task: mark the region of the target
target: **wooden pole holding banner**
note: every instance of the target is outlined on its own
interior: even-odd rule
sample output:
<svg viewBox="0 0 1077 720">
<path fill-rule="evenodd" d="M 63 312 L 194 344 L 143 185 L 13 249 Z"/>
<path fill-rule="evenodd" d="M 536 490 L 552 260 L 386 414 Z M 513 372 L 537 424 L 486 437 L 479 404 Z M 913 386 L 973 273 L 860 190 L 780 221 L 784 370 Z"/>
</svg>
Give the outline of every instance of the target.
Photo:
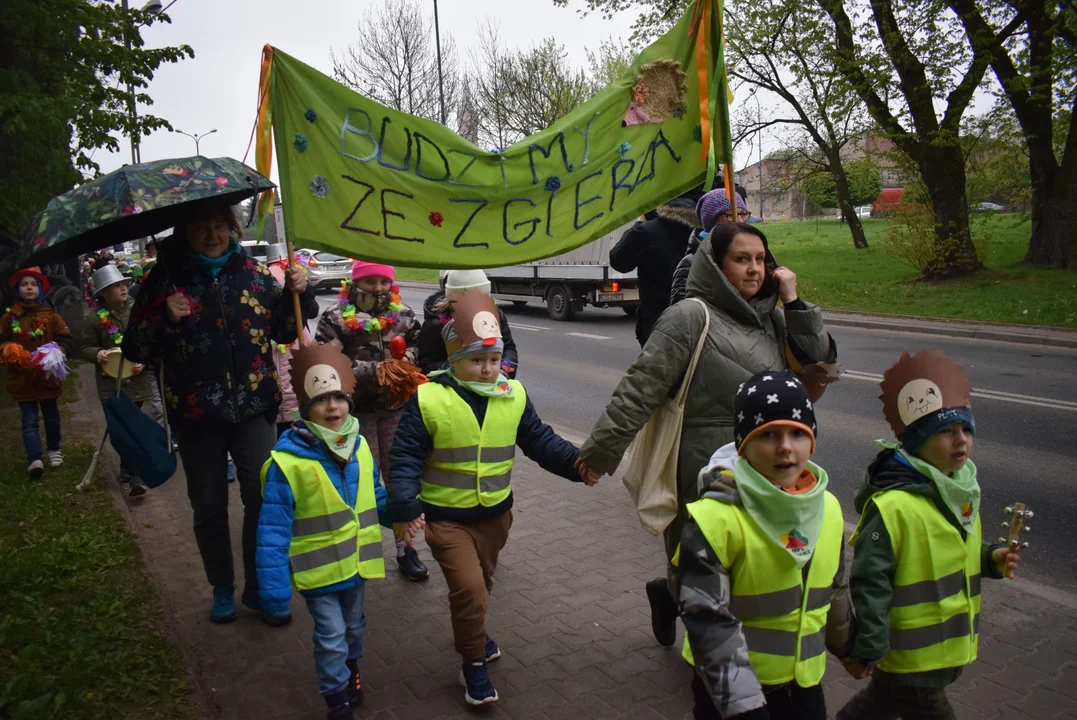
<svg viewBox="0 0 1077 720">
<path fill-rule="evenodd" d="M 295 262 L 295 249 L 292 245 L 292 239 L 285 234 L 284 227 L 284 209 L 277 206 L 274 210 L 274 223 L 277 227 L 277 241 L 284 240 L 284 244 L 288 250 L 288 267 L 292 268 L 301 266 Z M 295 314 L 295 323 L 296 347 L 303 348 L 306 343 L 303 339 L 304 324 L 303 319 L 303 308 L 299 301 L 299 294 L 292 292 L 292 310 Z"/>
</svg>

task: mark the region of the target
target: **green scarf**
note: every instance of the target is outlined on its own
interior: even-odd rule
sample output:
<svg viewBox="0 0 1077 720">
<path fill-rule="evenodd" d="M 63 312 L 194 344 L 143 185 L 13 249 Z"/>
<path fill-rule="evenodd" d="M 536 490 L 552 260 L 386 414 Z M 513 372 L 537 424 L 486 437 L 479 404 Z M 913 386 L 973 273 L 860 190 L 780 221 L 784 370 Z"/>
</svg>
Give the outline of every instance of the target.
<svg viewBox="0 0 1077 720">
<path fill-rule="evenodd" d="M 948 475 L 926 461 L 907 452 L 898 444 L 885 441 L 878 441 L 878 445 L 896 450 L 905 461 L 921 474 L 930 479 L 938 491 L 942 499 L 965 530 L 969 533 L 973 530 L 980 506 L 980 489 L 978 484 L 976 467 L 971 460 L 967 460 L 963 466 L 952 475 Z"/>
<path fill-rule="evenodd" d="M 446 370 L 441 370 L 430 373 L 429 377 L 433 378 L 438 375 L 447 374 L 460 386 L 480 396 L 491 398 L 514 398 L 514 390 L 504 375 L 500 374 L 495 382 L 489 383 L 461 380 L 451 367 Z"/>
<path fill-rule="evenodd" d="M 790 494 L 768 480 L 755 470 L 745 458 L 739 458 L 734 467 L 734 476 L 742 505 L 761 530 L 782 548 L 786 550 L 801 569 L 810 560 L 824 521 L 825 507 L 825 496 L 828 480 L 825 470 L 809 461 L 807 467 L 818 479 L 814 489 L 802 494 Z"/>
<path fill-rule="evenodd" d="M 308 419 L 304 421 L 304 426 L 318 438 L 323 441 L 331 453 L 344 462 L 348 462 L 352 455 L 356 438 L 359 432 L 359 421 L 353 416 L 349 415 L 343 425 L 337 430 L 332 430 L 317 424 Z"/>
</svg>

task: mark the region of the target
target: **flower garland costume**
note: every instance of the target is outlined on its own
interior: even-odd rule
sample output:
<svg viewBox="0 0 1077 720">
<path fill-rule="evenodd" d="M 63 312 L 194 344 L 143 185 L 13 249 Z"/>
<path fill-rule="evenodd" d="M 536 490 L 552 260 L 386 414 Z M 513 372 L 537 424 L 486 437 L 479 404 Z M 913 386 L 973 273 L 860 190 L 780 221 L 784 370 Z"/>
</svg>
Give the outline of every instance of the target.
<svg viewBox="0 0 1077 720">
<path fill-rule="evenodd" d="M 382 334 L 386 330 L 395 326 L 399 320 L 400 313 L 404 308 L 398 285 L 393 285 L 390 290 L 389 302 L 385 316 L 372 317 L 362 322 L 357 316 L 357 308 L 350 301 L 351 283 L 342 280 L 338 298 L 338 306 L 341 310 L 342 317 L 347 328 L 353 332 L 361 330 L 370 333 Z"/>
<path fill-rule="evenodd" d="M 122 343 L 123 339 L 123 335 L 118 324 L 112 316 L 111 312 L 105 308 L 100 308 L 96 313 L 99 319 L 99 324 L 104 327 L 114 345 L 118 348 Z"/>
<path fill-rule="evenodd" d="M 34 338 L 43 336 L 45 332 L 46 323 L 38 318 L 35 330 L 28 330 L 23 328 L 18 318 L 11 314 L 12 310 L 10 307 L 5 310 L 5 313 L 11 315 L 11 329 L 14 336 L 21 336 L 29 338 Z"/>
</svg>

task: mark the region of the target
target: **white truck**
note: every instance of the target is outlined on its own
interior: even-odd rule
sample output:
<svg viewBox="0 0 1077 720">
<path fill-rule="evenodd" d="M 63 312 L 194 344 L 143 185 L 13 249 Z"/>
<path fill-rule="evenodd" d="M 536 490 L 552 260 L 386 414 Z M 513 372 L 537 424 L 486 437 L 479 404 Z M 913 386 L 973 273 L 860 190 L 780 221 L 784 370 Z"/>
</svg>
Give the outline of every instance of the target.
<svg viewBox="0 0 1077 720">
<path fill-rule="evenodd" d="M 539 261 L 506 267 L 487 269 L 486 273 L 491 283 L 491 293 L 494 298 L 522 305 L 532 302 L 544 302 L 550 316 L 553 320 L 567 321 L 589 304 L 598 307 L 622 307 L 626 314 L 633 315 L 639 305 L 639 292 L 636 272 L 619 273 L 609 266 L 609 252 L 633 222 L 572 251 Z"/>
</svg>

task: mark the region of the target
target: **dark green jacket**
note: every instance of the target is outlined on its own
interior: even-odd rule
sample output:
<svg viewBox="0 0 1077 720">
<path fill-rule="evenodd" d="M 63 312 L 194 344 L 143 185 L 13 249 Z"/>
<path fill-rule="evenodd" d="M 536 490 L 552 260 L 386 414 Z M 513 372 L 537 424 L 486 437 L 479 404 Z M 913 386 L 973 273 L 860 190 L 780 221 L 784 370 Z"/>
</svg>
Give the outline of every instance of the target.
<svg viewBox="0 0 1077 720">
<path fill-rule="evenodd" d="M 894 450 L 885 449 L 868 468 L 855 499 L 855 508 L 862 516 L 852 567 L 850 587 L 856 618 L 855 639 L 850 657 L 870 666 L 877 664 L 889 650 L 889 609 L 893 594 L 893 579 L 896 562 L 891 539 L 877 507 L 868 500 L 879 491 L 898 489 L 930 498 L 945 517 L 965 538 L 966 532 L 949 507 L 942 500 L 934 483 L 905 462 Z M 941 688 L 953 683 L 960 675 L 962 667 L 954 667 L 920 673 L 896 674 L 875 669 L 873 677 L 889 684 L 922 687 Z M 982 544 L 981 571 L 983 577 L 1001 578 L 990 555 L 999 546 L 986 543 Z"/>
</svg>

